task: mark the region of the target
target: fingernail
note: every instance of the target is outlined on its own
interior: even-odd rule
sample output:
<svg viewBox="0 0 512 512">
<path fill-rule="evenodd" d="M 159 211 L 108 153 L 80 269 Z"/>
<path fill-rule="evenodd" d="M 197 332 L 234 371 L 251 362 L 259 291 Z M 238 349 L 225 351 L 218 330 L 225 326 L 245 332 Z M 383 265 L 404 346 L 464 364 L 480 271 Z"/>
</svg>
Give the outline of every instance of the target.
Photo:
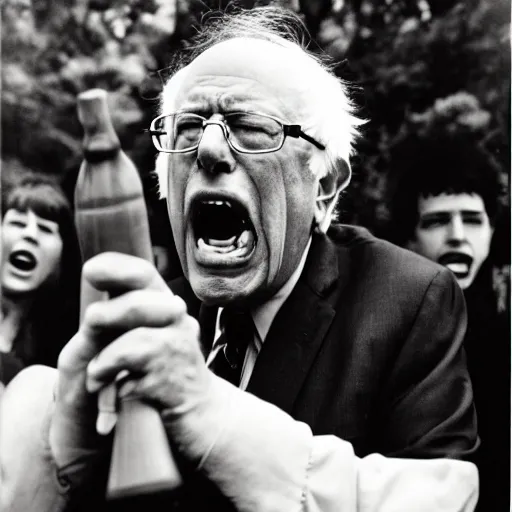
<svg viewBox="0 0 512 512">
<path fill-rule="evenodd" d="M 116 387 L 113 383 L 104 387 L 99 391 L 98 400 L 98 414 L 96 428 L 99 434 L 106 435 L 111 432 L 117 420 L 117 401 L 116 396 L 117 392 Z"/>
<path fill-rule="evenodd" d="M 97 432 L 101 435 L 107 435 L 111 432 L 115 425 L 117 421 L 117 414 L 110 412 L 99 411 L 97 419 L 96 426 Z"/>
</svg>

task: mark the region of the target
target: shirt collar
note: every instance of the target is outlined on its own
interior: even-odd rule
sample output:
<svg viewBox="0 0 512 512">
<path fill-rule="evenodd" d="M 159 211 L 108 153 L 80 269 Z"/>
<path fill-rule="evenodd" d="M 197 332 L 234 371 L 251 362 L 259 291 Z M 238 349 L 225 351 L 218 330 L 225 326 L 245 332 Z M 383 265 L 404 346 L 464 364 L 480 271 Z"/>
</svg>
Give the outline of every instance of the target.
<svg viewBox="0 0 512 512">
<path fill-rule="evenodd" d="M 300 277 L 304 267 L 311 244 L 312 239 L 310 236 L 300 261 L 297 267 L 288 280 L 278 292 L 267 301 L 256 307 L 251 310 L 251 314 L 255 325 L 260 342 L 264 341 L 267 335 L 271 325 L 277 313 L 292 291 Z M 219 319 L 223 308 L 218 308 L 215 330 L 215 341 L 212 348 L 214 352 L 220 333 Z"/>
<path fill-rule="evenodd" d="M 300 277 L 304 267 L 311 243 L 311 237 L 310 237 L 304 251 L 298 266 L 288 280 L 278 292 L 267 301 L 260 305 L 254 308 L 251 312 L 254 323 L 260 338 L 263 342 L 267 335 L 271 325 L 277 313 L 292 291 Z"/>
</svg>

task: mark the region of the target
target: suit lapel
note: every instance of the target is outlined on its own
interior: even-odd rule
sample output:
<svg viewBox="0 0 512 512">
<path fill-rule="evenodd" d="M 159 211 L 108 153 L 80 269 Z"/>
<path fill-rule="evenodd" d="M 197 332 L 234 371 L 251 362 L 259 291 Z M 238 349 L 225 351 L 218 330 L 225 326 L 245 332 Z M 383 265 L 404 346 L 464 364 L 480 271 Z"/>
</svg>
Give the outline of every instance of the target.
<svg viewBox="0 0 512 512">
<path fill-rule="evenodd" d="M 335 314 L 334 306 L 345 283 L 348 271 L 347 264 L 340 265 L 341 276 L 338 265 L 338 256 L 336 246 L 324 235 L 314 235 L 313 240 L 304 271 L 296 286 L 281 308 L 273 322 L 258 358 L 247 389 L 250 392 L 290 413 L 311 366 L 324 340 Z M 342 251 L 341 256 L 343 260 L 347 259 Z"/>
</svg>

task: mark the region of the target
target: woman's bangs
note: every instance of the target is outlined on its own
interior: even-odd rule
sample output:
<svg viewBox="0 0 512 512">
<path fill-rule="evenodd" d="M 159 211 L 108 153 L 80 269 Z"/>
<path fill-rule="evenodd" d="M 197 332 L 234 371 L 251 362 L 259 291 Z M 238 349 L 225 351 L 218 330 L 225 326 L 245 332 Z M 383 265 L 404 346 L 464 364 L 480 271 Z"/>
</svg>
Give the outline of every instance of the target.
<svg viewBox="0 0 512 512">
<path fill-rule="evenodd" d="M 5 212 L 9 209 L 16 209 L 22 211 L 32 210 L 36 214 L 45 219 L 60 223 L 63 218 L 68 214 L 70 208 L 68 203 L 64 196 L 57 191 L 54 187 L 46 185 L 42 185 L 37 187 L 22 187 L 13 191 L 5 206 Z"/>
</svg>

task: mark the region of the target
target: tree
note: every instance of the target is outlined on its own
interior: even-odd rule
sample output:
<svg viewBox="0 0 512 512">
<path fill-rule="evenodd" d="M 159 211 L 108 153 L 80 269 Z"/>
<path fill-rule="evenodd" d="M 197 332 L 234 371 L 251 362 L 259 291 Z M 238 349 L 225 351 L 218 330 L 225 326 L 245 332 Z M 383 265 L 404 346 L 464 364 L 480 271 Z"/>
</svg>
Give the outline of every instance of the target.
<svg viewBox="0 0 512 512">
<path fill-rule="evenodd" d="M 156 194 L 152 171 L 155 153 L 148 136 L 143 133 L 157 109 L 156 97 L 169 73 L 168 67 L 177 50 L 189 44 L 205 12 L 220 9 L 270 4 L 270 0 L 149 0 L 4 0 L 2 4 L 3 31 L 2 102 L 2 144 L 4 161 L 17 161 L 24 167 L 60 177 L 71 189 L 81 158 L 81 128 L 76 117 L 76 95 L 87 88 L 100 87 L 108 90 L 114 122 L 124 148 L 135 161 L 152 195 Z M 353 164 L 355 175 L 352 187 L 340 204 L 343 220 L 362 224 L 379 233 L 386 220 L 386 210 L 383 200 L 391 165 L 388 148 L 399 132 L 409 126 L 414 115 L 428 110 L 439 100 L 459 93 L 472 95 L 489 118 L 484 134 L 485 143 L 499 161 L 506 177 L 510 166 L 510 49 L 509 44 L 510 12 L 505 0 L 314 0 L 283 0 L 275 2 L 300 12 L 315 41 L 309 48 L 331 57 L 336 74 L 357 84 L 352 91 L 364 117 L 369 118 Z"/>
</svg>

